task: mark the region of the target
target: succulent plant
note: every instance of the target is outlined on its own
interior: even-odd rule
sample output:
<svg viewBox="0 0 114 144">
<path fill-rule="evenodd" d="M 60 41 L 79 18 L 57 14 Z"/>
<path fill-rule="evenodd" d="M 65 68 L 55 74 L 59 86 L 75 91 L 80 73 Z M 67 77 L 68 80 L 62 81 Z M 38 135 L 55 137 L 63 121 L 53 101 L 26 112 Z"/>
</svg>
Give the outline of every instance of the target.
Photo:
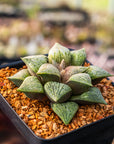
<svg viewBox="0 0 114 144">
<path fill-rule="evenodd" d="M 48 97 L 49 98 L 51 102 L 51 106 L 53 110 L 60 118 L 65 124 L 65 125 L 69 124 L 69 123 L 77 111 L 78 109 L 78 104 L 76 103 L 82 104 L 99 103 L 106 104 L 106 103 L 99 89 L 95 87 L 92 87 L 92 85 L 91 81 L 94 82 L 98 80 L 111 75 L 107 72 L 98 67 L 94 66 L 85 67 L 81 65 L 83 65 L 86 58 L 85 48 L 80 50 L 70 52 L 67 48 L 60 45 L 60 44 L 56 43 L 49 52 L 48 59 L 47 58 L 47 57 L 42 55 L 36 56 L 30 56 L 22 58 L 23 62 L 24 61 L 28 68 L 29 69 L 27 70 L 22 70 L 13 76 L 9 77 L 9 79 L 15 83 L 18 87 L 17 91 L 25 93 L 25 95 L 29 97 L 30 98 L 37 99 L 42 101 L 46 98 Z M 30 71 L 30 75 L 28 71 L 28 70 Z M 33 75 L 35 76 L 30 76 Z"/>
<path fill-rule="evenodd" d="M 70 65 L 71 59 L 71 54 L 69 50 L 68 48 L 67 50 L 67 48 L 63 46 L 58 43 L 55 43 L 55 44 L 51 49 L 49 52 L 48 56 L 49 62 L 50 63 L 54 64 L 53 63 L 53 61 L 54 61 L 60 64 L 63 59 L 64 59 L 66 66 Z"/>
<path fill-rule="evenodd" d="M 71 54 L 71 65 L 78 66 L 79 66 L 83 65 L 86 59 L 86 53 L 84 48 L 81 48 L 83 49 L 72 51 Z"/>
<path fill-rule="evenodd" d="M 27 69 L 24 69 L 18 72 L 14 75 L 10 77 L 7 78 L 12 81 L 15 85 L 19 87 L 22 83 L 26 77 L 30 76 L 30 75 Z"/>
</svg>

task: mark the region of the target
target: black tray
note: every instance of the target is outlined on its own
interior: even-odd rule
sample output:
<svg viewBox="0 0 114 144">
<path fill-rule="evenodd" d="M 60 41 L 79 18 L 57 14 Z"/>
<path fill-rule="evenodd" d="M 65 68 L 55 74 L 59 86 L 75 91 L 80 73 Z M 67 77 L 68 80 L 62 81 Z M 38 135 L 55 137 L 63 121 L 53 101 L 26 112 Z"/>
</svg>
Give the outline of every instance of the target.
<svg viewBox="0 0 114 144">
<path fill-rule="evenodd" d="M 15 58 L 17 57 L 12 58 L 0 57 L 0 65 L 4 65 L 5 62 L 5 64 L 8 63 L 6 64 L 13 62 L 19 61 L 21 59 L 19 58 Z"/>
<path fill-rule="evenodd" d="M 114 137 L 114 115 L 112 115 L 97 121 L 82 127 L 65 134 L 62 135 L 51 139 L 44 139 L 37 136 L 33 133 L 33 132 L 24 122 L 13 109 L 1 94 L 0 95 L 0 108 L 12 122 L 17 129 L 20 133 L 25 139 L 29 144 L 67 144 L 105 144 L 110 144 Z M 21 60 L 20 61 L 5 65 L 0 66 L 0 68 L 4 68 L 8 66 L 11 67 L 19 68 L 23 66 L 24 64 Z M 111 84 L 114 86 L 114 83 Z"/>
</svg>

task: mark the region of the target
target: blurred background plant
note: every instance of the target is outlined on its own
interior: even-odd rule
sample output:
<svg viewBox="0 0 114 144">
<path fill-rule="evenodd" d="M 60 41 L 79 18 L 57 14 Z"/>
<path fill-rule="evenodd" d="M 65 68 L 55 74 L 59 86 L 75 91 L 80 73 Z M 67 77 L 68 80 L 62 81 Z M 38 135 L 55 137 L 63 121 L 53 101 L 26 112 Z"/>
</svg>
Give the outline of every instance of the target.
<svg viewBox="0 0 114 144">
<path fill-rule="evenodd" d="M 18 60 L 21 56 L 37 54 L 43 54 L 48 52 L 50 47 L 57 41 L 70 48 L 77 49 L 81 47 L 85 47 L 88 54 L 88 59 L 94 64 L 100 66 L 109 70 L 114 74 L 114 65 L 113 67 L 114 59 L 114 16 L 114 9 L 113 11 L 114 1 L 112 0 L 101 0 L 98 2 L 94 0 L 71 0 L 73 1 L 65 0 L 54 0 L 56 1 L 50 0 L 45 1 L 39 0 L 9 0 L 11 1 L 5 0 L 0 0 L 0 57 L 1 63 L 13 60 Z"/>
</svg>

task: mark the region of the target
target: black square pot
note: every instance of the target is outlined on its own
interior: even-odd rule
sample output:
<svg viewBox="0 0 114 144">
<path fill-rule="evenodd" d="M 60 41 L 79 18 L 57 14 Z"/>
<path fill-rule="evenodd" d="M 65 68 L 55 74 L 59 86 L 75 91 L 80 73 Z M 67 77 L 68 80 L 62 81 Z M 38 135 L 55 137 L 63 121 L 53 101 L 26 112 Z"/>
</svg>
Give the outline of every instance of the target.
<svg viewBox="0 0 114 144">
<path fill-rule="evenodd" d="M 20 133 L 25 139 L 28 143 L 29 144 L 110 144 L 114 137 L 114 115 L 112 115 L 108 117 L 102 119 L 87 125 L 77 129 L 70 132 L 54 138 L 50 139 L 44 139 L 37 136 L 33 133 L 33 132 L 24 122 L 13 109 L 1 94 L 0 95 L 0 108 L 9 118 Z M 0 66 L 0 68 L 10 67 L 19 68 L 23 66 L 25 64 L 21 61 L 17 61 L 19 62 L 14 62 L 10 64 Z M 111 84 L 114 86 L 114 83 Z"/>
</svg>

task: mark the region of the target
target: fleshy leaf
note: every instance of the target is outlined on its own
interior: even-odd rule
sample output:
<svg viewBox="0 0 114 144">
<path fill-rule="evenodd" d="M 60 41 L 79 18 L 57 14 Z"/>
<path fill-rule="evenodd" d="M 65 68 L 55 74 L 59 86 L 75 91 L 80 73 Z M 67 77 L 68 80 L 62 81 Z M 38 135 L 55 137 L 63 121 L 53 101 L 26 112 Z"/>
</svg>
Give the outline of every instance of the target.
<svg viewBox="0 0 114 144">
<path fill-rule="evenodd" d="M 96 79 L 100 79 L 101 80 L 106 77 L 112 76 L 112 75 L 103 69 L 99 67 L 95 66 L 89 66 L 86 72 L 87 73 L 89 74 L 92 80 Z"/>
<path fill-rule="evenodd" d="M 45 83 L 49 81 L 60 81 L 60 72 L 59 71 L 54 65 L 46 63 L 47 64 L 43 64 L 39 69 L 37 73 L 37 75 L 41 77 L 43 83 Z"/>
<path fill-rule="evenodd" d="M 80 94 L 86 91 L 88 91 L 88 89 L 92 86 L 91 81 L 91 79 L 89 75 L 85 73 L 80 73 L 72 75 L 66 83 L 67 84 L 70 86 L 73 92 L 73 94 Z"/>
<path fill-rule="evenodd" d="M 63 46 L 58 43 L 55 43 L 55 44 L 50 50 L 48 55 L 49 63 L 52 63 L 53 61 L 53 60 L 58 63 L 60 64 L 63 59 L 64 59 L 66 65 L 69 65 L 71 61 L 71 55 L 69 49 Z"/>
<path fill-rule="evenodd" d="M 46 94 L 51 101 L 54 102 L 63 102 L 67 100 L 71 95 L 71 91 L 72 91 L 70 87 L 67 85 L 62 83 L 56 82 L 49 81 L 51 82 L 47 82 L 44 86 L 44 87 Z"/>
<path fill-rule="evenodd" d="M 62 81 L 65 82 L 73 75 L 78 73 L 82 73 L 86 71 L 88 68 L 89 67 L 77 66 L 69 66 L 65 68 L 66 69 L 62 71 L 64 71 L 62 74 Z"/>
<path fill-rule="evenodd" d="M 36 73 L 39 69 L 42 64 L 47 63 L 48 60 L 46 56 L 42 55 L 36 55 L 32 56 L 28 56 L 23 58 L 21 58 L 27 66 L 29 71 L 32 75 Z"/>
<path fill-rule="evenodd" d="M 30 76 L 30 75 L 27 69 L 22 69 L 24 70 L 21 70 L 12 76 L 7 78 L 12 81 L 15 85 L 19 87 L 22 83 L 25 78 L 29 76 Z"/>
<path fill-rule="evenodd" d="M 71 52 L 71 65 L 78 66 L 82 66 L 84 64 L 86 57 L 86 53 L 84 48 L 81 48 L 83 49 L 72 51 Z"/>
<path fill-rule="evenodd" d="M 23 92 L 30 98 L 36 98 L 37 99 L 42 98 L 42 94 L 44 94 L 44 90 L 42 85 L 38 79 L 36 79 L 38 78 L 34 76 L 30 76 L 26 78 L 21 85 L 17 90 L 17 91 L 22 92 Z"/>
<path fill-rule="evenodd" d="M 65 125 L 69 124 L 73 117 L 77 111 L 79 107 L 78 104 L 77 104 L 74 102 L 67 102 L 65 103 L 53 103 L 52 102 L 51 107 L 53 110 L 60 118 L 64 123 Z"/>
<path fill-rule="evenodd" d="M 69 99 L 72 101 L 74 101 L 78 103 L 85 104 L 96 103 L 107 104 L 104 99 L 99 89 L 95 87 L 93 87 L 89 89 L 90 90 L 80 95 L 73 96 Z"/>
</svg>

